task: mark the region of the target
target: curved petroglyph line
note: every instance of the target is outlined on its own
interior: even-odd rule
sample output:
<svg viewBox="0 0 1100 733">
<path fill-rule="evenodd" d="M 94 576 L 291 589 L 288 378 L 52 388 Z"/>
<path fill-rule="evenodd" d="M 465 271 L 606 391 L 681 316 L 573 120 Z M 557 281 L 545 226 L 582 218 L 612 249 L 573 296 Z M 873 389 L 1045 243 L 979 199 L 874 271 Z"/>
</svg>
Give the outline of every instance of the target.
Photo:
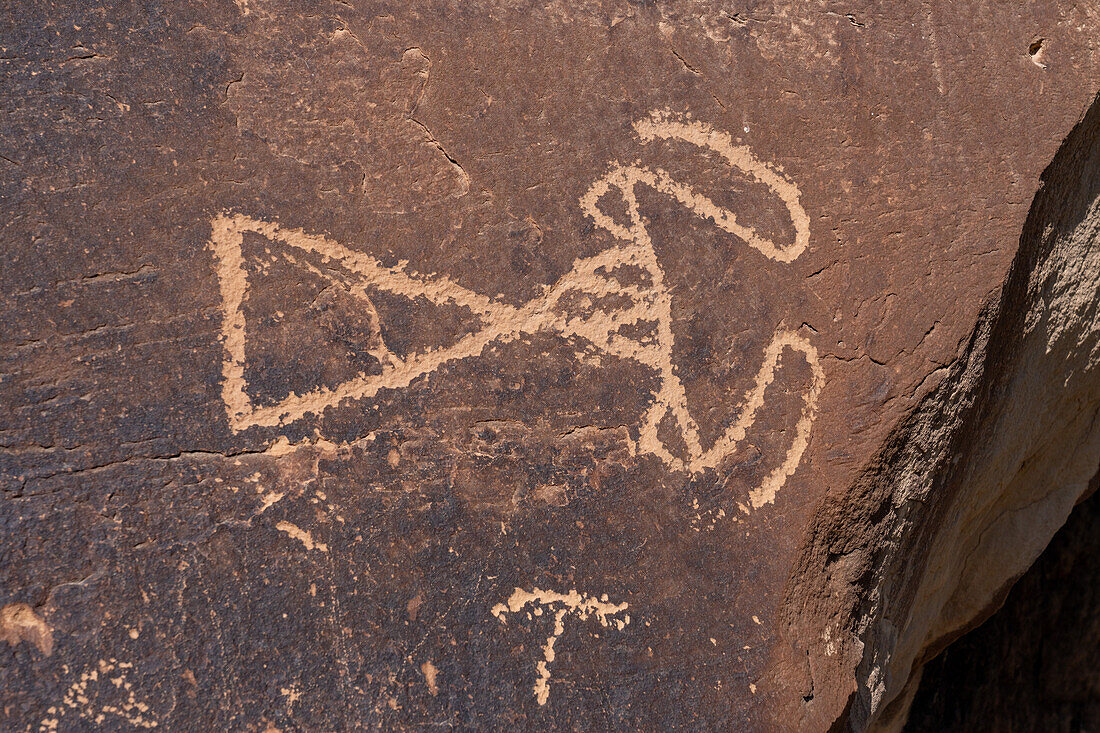
<svg viewBox="0 0 1100 733">
<path fill-rule="evenodd" d="M 654 111 L 649 118 L 635 122 L 634 129 L 644 143 L 655 139 L 678 140 L 710 149 L 725 158 L 727 162 L 766 186 L 785 204 L 795 230 L 795 240 L 789 245 L 781 248 L 766 238 L 758 236 L 752 228 L 738 225 L 734 214 L 696 193 L 689 187 L 675 182 L 666 173 L 654 174 L 658 184 L 654 187 L 672 196 L 699 215 L 713 220 L 720 228 L 740 238 L 769 258 L 784 263 L 791 263 L 804 252 L 809 242 L 809 217 L 800 202 L 800 191 L 794 182 L 770 166 L 756 158 L 749 147 L 735 144 L 729 134 L 704 123 L 674 116 L 667 111 Z"/>
<path fill-rule="evenodd" d="M 491 609 L 491 614 L 504 624 L 507 614 L 517 614 L 529 605 L 533 606 L 528 618 L 544 615 L 543 607 L 554 612 L 553 629 L 542 648 L 544 658 L 536 663 L 537 678 L 532 690 L 539 706 L 545 705 L 549 698 L 551 673 L 550 666 L 555 660 L 555 644 L 565 631 L 565 619 L 570 614 L 582 620 L 594 617 L 604 628 L 614 628 L 622 632 L 630 622 L 627 603 L 611 603 L 605 593 L 600 599 L 573 590 L 566 594 L 543 590 L 536 587 L 529 591 L 516 587 L 511 596 L 503 603 L 498 604 Z M 621 614 L 620 618 L 612 618 Z"/>
<path fill-rule="evenodd" d="M 672 304 L 664 273 L 639 210 L 636 190 L 641 184 L 667 195 L 703 219 L 707 219 L 772 260 L 787 263 L 797 258 L 808 245 L 809 225 L 796 184 L 757 159 L 746 146 L 735 145 L 729 135 L 700 122 L 659 112 L 634 124 L 641 141 L 678 140 L 716 152 L 730 164 L 764 184 L 785 203 L 794 226 L 795 240 L 781 247 L 737 222 L 735 215 L 659 169 L 614 164 L 592 184 L 579 203 L 584 213 L 618 242 L 593 256 L 575 260 L 572 268 L 540 296 L 518 307 L 467 289 L 444 275 L 415 273 L 403 261 L 391 266 L 322 236 L 237 214 L 223 214 L 213 220 L 211 242 L 226 313 L 223 325 L 224 360 L 222 392 L 231 429 L 282 426 L 349 400 L 374 397 L 383 389 L 400 389 L 451 363 L 480 355 L 488 346 L 513 341 L 528 333 L 547 332 L 588 343 L 610 356 L 636 361 L 658 373 L 659 383 L 640 425 L 635 451 L 655 455 L 672 469 L 697 472 L 716 467 L 737 448 L 754 422 L 785 352 L 800 355 L 810 367 L 811 377 L 791 446 L 780 465 L 749 496 L 754 508 L 771 502 L 800 462 L 806 448 L 824 378 L 816 348 L 795 332 L 781 329 L 765 349 L 763 365 L 742 400 L 737 419 L 705 450 L 673 362 Z M 381 373 L 360 375 L 337 386 L 316 389 L 301 395 L 293 393 L 275 404 L 257 406 L 249 398 L 245 379 L 246 333 L 243 305 L 249 284 L 242 249 L 245 232 L 253 232 L 293 250 L 309 253 L 351 274 L 350 289 L 372 316 L 371 337 L 377 346 L 370 352 L 381 362 Z M 427 350 L 399 359 L 384 345 L 377 313 L 368 294 L 369 288 L 468 310 L 481 325 L 449 346 Z M 671 415 L 687 449 L 685 458 L 673 454 L 659 435 L 660 425 Z M 601 210 L 600 201 L 614 190 L 625 202 L 628 222 L 622 225 Z M 653 336 L 625 336 L 624 328 L 653 323 Z M 642 274 L 639 283 L 629 284 L 614 273 L 627 266 Z M 332 278 L 306 262 L 286 256 L 323 278 Z"/>
<path fill-rule="evenodd" d="M 674 468 L 685 468 L 693 473 L 717 466 L 743 439 L 763 401 L 764 391 L 773 381 L 780 354 L 785 347 L 801 352 L 814 372 L 793 445 L 782 463 L 750 497 L 754 506 L 770 502 L 800 461 L 816 411 L 816 400 L 824 380 L 816 349 L 794 332 L 780 331 L 766 349 L 764 363 L 743 403 L 738 419 L 707 451 L 701 447 L 698 428 L 688 409 L 685 390 L 672 364 L 673 343 L 671 297 L 664 285 L 664 274 L 639 209 L 635 188 L 642 184 L 670 196 L 701 217 L 706 218 L 771 259 L 785 263 L 795 260 L 809 244 L 809 219 L 801 204 L 797 185 L 754 157 L 748 147 L 735 145 L 729 135 L 700 122 L 673 118 L 666 112 L 654 112 L 649 119 L 635 122 L 635 129 L 642 140 L 675 139 L 715 151 L 734 166 L 768 186 L 786 204 L 796 231 L 793 243 L 783 248 L 757 235 L 753 229 L 737 223 L 735 215 L 659 169 L 653 171 L 637 165 L 627 166 L 614 164 L 606 174 L 595 182 L 580 200 L 581 208 L 596 224 L 632 247 L 619 248 L 649 272 L 655 286 L 654 312 L 658 325 L 658 363 L 648 364 L 660 372 L 662 385 L 644 420 L 638 450 L 653 453 Z M 659 423 L 671 412 L 689 451 L 687 464 L 670 453 L 658 435 Z M 599 202 L 615 188 L 626 206 L 629 225 L 620 224 L 600 209 Z"/>
<path fill-rule="evenodd" d="M 737 418 L 705 453 L 693 457 L 689 467 L 692 472 L 718 467 L 721 461 L 735 450 L 755 421 L 758 410 L 764 405 L 766 389 L 774 382 L 780 359 L 786 350 L 801 354 L 811 369 L 810 387 L 803 393 L 803 407 L 795 428 L 794 438 L 781 464 L 768 475 L 759 486 L 750 491 L 749 500 L 754 509 L 774 501 L 775 496 L 796 469 L 808 444 L 811 428 L 816 415 L 817 400 L 824 383 L 824 373 L 816 350 L 806 339 L 791 331 L 779 331 L 766 349 L 764 361 L 755 378 L 753 387 L 744 396 Z"/>
<path fill-rule="evenodd" d="M 811 385 L 804 395 L 803 408 L 796 426 L 794 439 L 781 465 L 768 475 L 761 484 L 749 493 L 750 503 L 754 509 L 773 502 L 778 492 L 800 464 L 803 453 L 808 446 L 810 433 L 816 414 L 818 397 L 824 385 L 824 373 L 816 349 L 805 339 L 792 332 L 785 332 L 778 335 L 768 347 L 765 360 L 756 378 L 756 386 L 747 395 L 744 408 L 735 425 L 722 437 L 729 449 L 707 465 L 717 466 L 722 457 L 732 451 L 744 436 L 751 422 L 745 415 L 754 414 L 764 402 L 764 390 L 771 384 L 782 350 L 788 348 L 803 354 L 812 371 Z"/>
</svg>

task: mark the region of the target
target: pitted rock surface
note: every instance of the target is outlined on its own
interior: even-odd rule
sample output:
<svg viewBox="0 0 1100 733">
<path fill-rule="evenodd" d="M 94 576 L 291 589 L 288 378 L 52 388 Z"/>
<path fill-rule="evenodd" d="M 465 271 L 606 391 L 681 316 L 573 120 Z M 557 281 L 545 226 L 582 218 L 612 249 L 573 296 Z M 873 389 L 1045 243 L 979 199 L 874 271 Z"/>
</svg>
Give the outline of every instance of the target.
<svg viewBox="0 0 1100 733">
<path fill-rule="evenodd" d="M 753 2 L 734 10 L 713 2 L 282 2 L 275 0 L 145 4 L 15 2 L 2 31 L 0 161 L 4 219 L 0 348 L 0 718 L 6 731 L 155 728 L 174 730 L 827 730 L 838 720 L 859 729 L 885 716 L 930 648 L 975 619 L 1030 562 L 1070 511 L 1069 488 L 1021 548 L 965 603 L 935 601 L 911 635 L 883 618 L 925 607 L 906 595 L 991 522 L 949 523 L 959 478 L 931 498 L 888 500 L 873 487 L 904 484 L 889 450 L 930 404 L 963 405 L 987 383 L 962 368 L 984 354 L 983 325 L 1012 310 L 1001 287 L 1022 277 L 1018 326 L 1003 326 L 1005 354 L 1049 321 L 1088 355 L 1046 369 L 1076 385 L 1042 404 L 1074 399 L 1081 416 L 1096 411 L 1095 326 L 1086 307 L 1093 253 L 1095 111 L 1084 117 L 1100 85 L 1100 16 L 1085 3 L 1043 0 L 1006 12 L 983 3 Z M 928 476 L 971 462 L 966 415 L 927 437 Z M 1059 444 L 1095 472 L 1099 451 L 1089 422 Z M 1063 217 L 1035 196 L 1052 188 L 1079 205 Z M 1033 298 L 1027 279 L 1038 271 L 1056 285 Z M 1078 249 L 1026 248 L 1048 233 Z M 945 588 L 968 574 L 951 566 L 932 579 Z M 1033 482 L 1011 496 L 1023 506 L 1040 495 Z M 994 508 L 1005 481 L 989 479 L 986 505 Z"/>
</svg>

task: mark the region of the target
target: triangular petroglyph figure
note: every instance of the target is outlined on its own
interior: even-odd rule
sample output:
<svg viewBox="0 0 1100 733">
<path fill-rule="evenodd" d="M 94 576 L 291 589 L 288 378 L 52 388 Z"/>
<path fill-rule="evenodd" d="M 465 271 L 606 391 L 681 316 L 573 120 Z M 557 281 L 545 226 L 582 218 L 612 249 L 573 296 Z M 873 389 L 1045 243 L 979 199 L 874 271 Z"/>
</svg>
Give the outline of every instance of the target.
<svg viewBox="0 0 1100 733">
<path fill-rule="evenodd" d="M 715 467 L 735 449 L 753 423 L 785 350 L 802 355 L 812 371 L 790 448 L 780 465 L 749 495 L 754 508 L 770 502 L 796 468 L 805 450 L 824 376 L 815 347 L 794 331 L 780 330 L 767 347 L 752 388 L 744 395 L 738 417 L 709 448 L 702 448 L 698 427 L 688 408 L 685 389 L 674 369 L 671 295 L 650 236 L 640 214 L 635 188 L 643 185 L 667 195 L 771 259 L 785 264 L 794 261 L 809 244 L 809 221 L 794 183 L 723 133 L 701 122 L 657 112 L 633 125 L 642 142 L 661 139 L 681 141 L 708 149 L 770 190 L 785 204 L 796 234 L 791 243 L 780 246 L 738 222 L 734 214 L 658 169 L 613 163 L 579 201 L 585 214 L 617 239 L 617 244 L 591 257 L 577 259 L 570 270 L 540 296 L 518 307 L 465 288 L 446 276 L 417 274 L 402 263 L 392 266 L 321 236 L 236 214 L 225 214 L 213 219 L 211 243 L 226 311 L 223 332 L 227 356 L 223 366 L 223 394 L 230 425 L 234 430 L 285 425 L 347 400 L 370 398 L 385 389 L 400 389 L 452 362 L 480 355 L 490 344 L 507 342 L 538 331 L 584 341 L 607 354 L 636 361 L 659 374 L 659 386 L 642 418 L 636 450 L 657 456 L 672 469 L 696 472 Z M 387 348 L 380 332 L 373 335 L 372 355 L 382 364 L 380 373 L 362 374 L 335 387 L 322 387 L 301 395 L 293 393 L 275 404 L 255 405 L 246 393 L 245 366 L 246 327 L 243 306 L 249 284 L 242 249 L 247 231 L 323 260 L 352 274 L 351 291 L 378 320 L 367 292 L 372 288 L 410 299 L 423 298 L 434 304 L 463 307 L 480 321 L 481 327 L 446 346 L 397 357 Z M 672 417 L 686 446 L 686 457 L 675 456 L 657 434 L 664 418 Z M 620 225 L 600 209 L 599 201 L 614 188 L 626 204 L 628 223 Z M 657 324 L 638 337 L 636 326 Z"/>
</svg>

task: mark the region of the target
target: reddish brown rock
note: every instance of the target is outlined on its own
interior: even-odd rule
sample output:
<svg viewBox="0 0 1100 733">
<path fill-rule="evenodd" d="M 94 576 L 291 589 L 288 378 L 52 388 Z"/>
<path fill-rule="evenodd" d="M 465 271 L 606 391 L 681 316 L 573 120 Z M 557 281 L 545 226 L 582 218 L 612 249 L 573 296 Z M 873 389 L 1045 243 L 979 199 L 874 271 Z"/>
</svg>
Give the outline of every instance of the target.
<svg viewBox="0 0 1100 733">
<path fill-rule="evenodd" d="M 3 491 L 0 602 L 44 623 L 53 643 L 0 645 L 0 713 L 11 730 L 114 726 L 249 730 L 426 729 L 820 730 L 901 725 L 917 667 L 994 607 L 1066 518 L 1097 465 L 1097 150 L 1100 17 L 1079 3 L 1045 0 L 1007 12 L 981 4 L 690 3 L 319 3 L 240 1 L 205 4 L 18 3 L 4 32 L 3 227 L 0 471 Z"/>
</svg>

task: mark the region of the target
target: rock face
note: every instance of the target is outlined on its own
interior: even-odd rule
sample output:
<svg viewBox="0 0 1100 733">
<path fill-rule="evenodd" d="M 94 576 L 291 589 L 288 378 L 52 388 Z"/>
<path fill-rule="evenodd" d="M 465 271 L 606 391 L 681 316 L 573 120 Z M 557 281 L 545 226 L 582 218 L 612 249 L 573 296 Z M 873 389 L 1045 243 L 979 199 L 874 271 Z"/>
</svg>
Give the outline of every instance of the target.
<svg viewBox="0 0 1100 733">
<path fill-rule="evenodd" d="M 1008 16 L 981 3 L 753 3 L 735 12 L 716 3 L 317 3 L 242 1 L 200 4 L 19 3 L 3 32 L 4 116 L 0 126 L 5 265 L 0 272 L 0 489 L 0 709 L 5 729 L 147 728 L 272 731 L 356 729 L 811 730 L 900 728 L 922 664 L 995 608 L 1063 522 L 1100 462 L 1097 296 L 1100 172 L 1100 16 L 1086 4 L 1043 0 Z"/>
<path fill-rule="evenodd" d="M 1100 494 L 1095 494 L 1078 507 L 1038 561 L 1013 588 L 1003 608 L 978 629 L 952 645 L 924 669 L 905 731 L 909 733 L 928 731 L 1080 731 L 1100 728 L 1100 670 L 1095 662 L 1100 649 L 1100 619 L 1096 612 L 1100 599 Z"/>
<path fill-rule="evenodd" d="M 1018 253 L 999 296 L 980 316 L 978 326 L 939 385 L 903 420 L 872 463 L 844 498 L 819 512 L 809 545 L 788 591 L 788 628 L 803 628 L 822 612 L 850 619 L 860 631 L 863 655 L 856 674 L 861 687 L 851 702 L 850 717 L 856 727 L 877 717 L 883 729 L 896 729 L 916 687 L 920 665 L 992 611 L 1065 520 L 1096 474 L 1100 444 L 1100 381 L 1097 377 L 1100 336 L 1100 103 L 1095 102 L 1047 169 L 1022 233 Z"/>
</svg>

